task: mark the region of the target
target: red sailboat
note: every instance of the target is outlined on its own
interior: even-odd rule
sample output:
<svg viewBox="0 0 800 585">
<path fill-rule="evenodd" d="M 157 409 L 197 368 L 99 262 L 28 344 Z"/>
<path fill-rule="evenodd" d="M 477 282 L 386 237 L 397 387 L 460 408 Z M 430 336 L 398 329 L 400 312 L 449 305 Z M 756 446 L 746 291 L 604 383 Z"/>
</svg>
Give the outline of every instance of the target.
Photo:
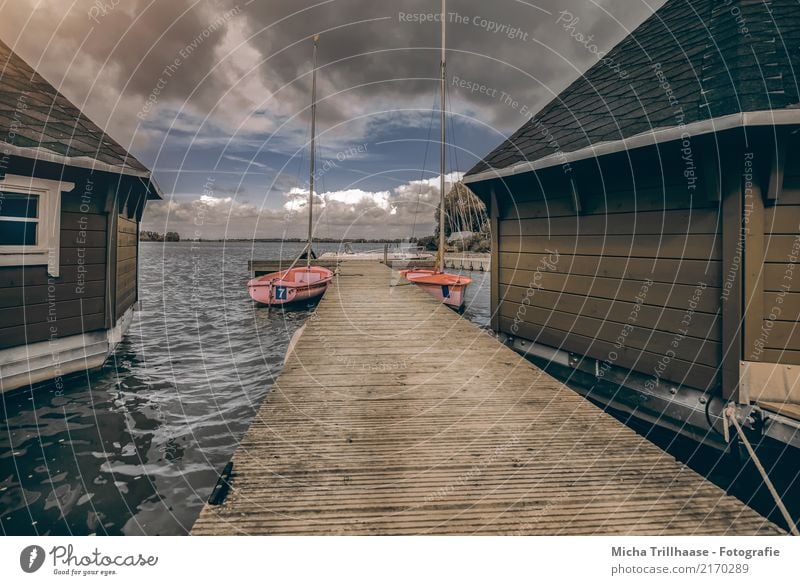
<svg viewBox="0 0 800 585">
<path fill-rule="evenodd" d="M 441 105 L 440 176 L 439 235 L 439 242 L 435 269 L 412 269 L 399 271 L 407 280 L 417 285 L 449 306 L 459 309 L 464 305 L 466 288 L 473 281 L 465 276 L 444 272 L 445 250 L 445 188 L 446 116 L 445 71 L 446 66 L 445 45 L 446 18 L 445 0 L 442 0 L 442 16 L 441 20 L 442 34 L 440 78 Z"/>
<path fill-rule="evenodd" d="M 272 306 L 310 300 L 319 297 L 324 293 L 334 276 L 332 271 L 326 268 L 311 265 L 311 260 L 316 257 L 312 247 L 315 158 L 316 89 L 317 35 L 314 39 L 312 80 L 310 166 L 308 213 L 308 234 L 306 247 L 289 268 L 278 272 L 266 274 L 248 281 L 248 291 L 252 299 L 259 303 Z M 301 260 L 305 260 L 305 266 L 295 266 Z"/>
</svg>

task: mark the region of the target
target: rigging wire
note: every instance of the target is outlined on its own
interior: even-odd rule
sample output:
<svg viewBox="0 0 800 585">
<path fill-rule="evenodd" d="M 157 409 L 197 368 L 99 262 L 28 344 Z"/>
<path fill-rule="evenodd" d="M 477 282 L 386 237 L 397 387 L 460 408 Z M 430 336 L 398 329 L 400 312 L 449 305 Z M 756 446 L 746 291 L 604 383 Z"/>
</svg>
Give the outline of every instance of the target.
<svg viewBox="0 0 800 585">
<path fill-rule="evenodd" d="M 435 106 L 436 98 L 434 98 L 434 103 L 432 104 L 428 132 L 425 144 L 425 148 L 422 167 L 421 165 L 420 180 L 417 191 L 417 196 L 410 238 L 414 238 L 421 195 L 425 172 L 425 168 L 427 164 L 429 150 L 431 139 L 432 128 L 436 110 Z"/>
</svg>

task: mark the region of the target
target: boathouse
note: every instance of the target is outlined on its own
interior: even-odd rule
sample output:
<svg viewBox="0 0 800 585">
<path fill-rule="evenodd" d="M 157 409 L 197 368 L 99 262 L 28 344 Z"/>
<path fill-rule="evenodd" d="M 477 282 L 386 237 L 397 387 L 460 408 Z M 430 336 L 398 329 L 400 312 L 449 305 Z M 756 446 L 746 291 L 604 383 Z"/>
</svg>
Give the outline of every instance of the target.
<svg viewBox="0 0 800 585">
<path fill-rule="evenodd" d="M 66 374 L 101 366 L 130 323 L 137 300 L 138 228 L 147 200 L 161 198 L 149 170 L 97 126 L 8 47 L 0 41 L 0 391 L 7 391 L 52 379 L 57 388 Z"/>
<path fill-rule="evenodd" d="M 800 11 L 793 0 L 670 0 L 466 174 L 464 181 L 488 206 L 492 226 L 491 303 L 493 328 L 519 350 L 564 368 L 599 400 L 707 442 L 722 442 L 720 413 L 726 402 L 737 404 L 751 430 L 799 446 L 795 431 L 800 417 L 800 193 L 800 95 Z M 569 14 L 560 14 L 558 26 L 569 26 Z"/>
</svg>

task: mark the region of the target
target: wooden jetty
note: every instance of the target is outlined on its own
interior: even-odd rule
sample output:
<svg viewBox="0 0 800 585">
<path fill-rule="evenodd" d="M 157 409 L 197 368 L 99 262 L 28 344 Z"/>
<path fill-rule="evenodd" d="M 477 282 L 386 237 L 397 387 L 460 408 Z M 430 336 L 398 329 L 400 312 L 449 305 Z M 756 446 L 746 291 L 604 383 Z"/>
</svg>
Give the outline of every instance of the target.
<svg viewBox="0 0 800 585">
<path fill-rule="evenodd" d="M 341 262 L 339 271 L 234 455 L 230 493 L 220 506 L 206 505 L 191 532 L 197 535 L 236 534 L 711 534 L 781 534 L 779 528 L 497 341 L 378 262 Z"/>
</svg>

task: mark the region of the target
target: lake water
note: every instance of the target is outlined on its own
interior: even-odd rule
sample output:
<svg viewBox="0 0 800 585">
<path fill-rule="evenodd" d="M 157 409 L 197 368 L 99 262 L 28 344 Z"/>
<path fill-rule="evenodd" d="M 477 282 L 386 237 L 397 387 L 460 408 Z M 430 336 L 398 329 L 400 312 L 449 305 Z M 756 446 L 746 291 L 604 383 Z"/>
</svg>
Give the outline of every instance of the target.
<svg viewBox="0 0 800 585">
<path fill-rule="evenodd" d="M 303 243 L 142 243 L 140 262 L 140 307 L 125 339 L 100 372 L 70 378 L 63 393 L 46 384 L 32 392 L 16 392 L 0 396 L 0 529 L 3 534 L 183 534 L 187 533 L 280 369 L 290 338 L 310 313 L 308 308 L 270 312 L 251 303 L 246 290 L 247 260 L 297 256 Z M 468 293 L 466 317 L 484 328 L 489 322 L 489 274 L 477 272 Z M 317 253 L 339 249 L 337 244 L 315 244 Z M 355 251 L 377 248 L 376 244 L 355 244 Z"/>
</svg>

